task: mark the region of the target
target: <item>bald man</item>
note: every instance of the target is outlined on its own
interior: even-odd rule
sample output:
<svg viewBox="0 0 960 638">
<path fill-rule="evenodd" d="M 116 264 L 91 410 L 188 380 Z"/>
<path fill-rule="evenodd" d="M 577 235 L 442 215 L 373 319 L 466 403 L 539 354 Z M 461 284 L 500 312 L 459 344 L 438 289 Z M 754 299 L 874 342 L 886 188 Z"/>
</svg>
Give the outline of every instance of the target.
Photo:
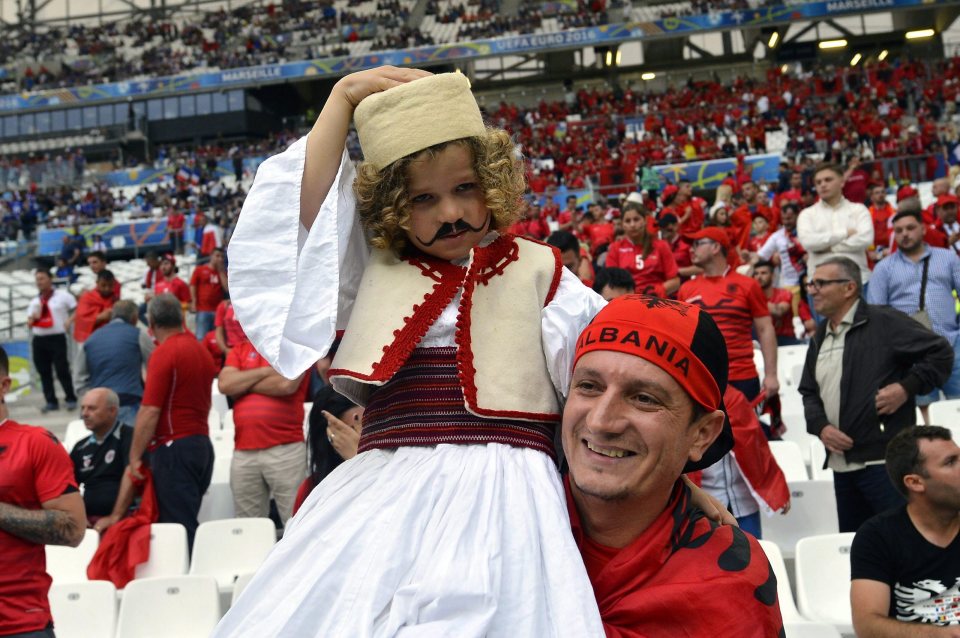
<svg viewBox="0 0 960 638">
<path fill-rule="evenodd" d="M 81 403 L 81 415 L 85 425 L 90 432 L 90 436 L 76 444 L 70 454 L 77 482 L 84 485 L 83 496 L 89 523 L 93 525 L 101 518 L 110 515 L 117 501 L 124 470 L 127 464 L 133 432 L 132 428 L 127 427 L 118 419 L 119 403 L 118 395 L 109 388 L 100 387 L 89 390 L 83 397 Z"/>
</svg>

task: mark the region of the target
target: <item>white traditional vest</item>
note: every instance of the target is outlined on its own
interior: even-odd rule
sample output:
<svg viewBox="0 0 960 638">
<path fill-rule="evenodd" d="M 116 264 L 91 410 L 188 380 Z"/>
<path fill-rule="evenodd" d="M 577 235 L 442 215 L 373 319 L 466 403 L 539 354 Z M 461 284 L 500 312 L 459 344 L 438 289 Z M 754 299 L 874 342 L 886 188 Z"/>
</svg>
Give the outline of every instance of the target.
<svg viewBox="0 0 960 638">
<path fill-rule="evenodd" d="M 541 310 L 550 302 L 558 286 L 563 267 L 554 248 L 529 239 L 503 235 L 487 246 L 474 248 L 465 267 L 425 257 L 399 258 L 392 251 L 374 250 L 364 272 L 348 325 L 329 373 L 334 388 L 358 404 L 365 405 L 371 393 L 391 379 L 455 295 L 462 288 L 456 331 L 457 368 L 467 411 L 481 417 L 559 421 L 560 405 L 547 368 L 541 337 Z"/>
</svg>

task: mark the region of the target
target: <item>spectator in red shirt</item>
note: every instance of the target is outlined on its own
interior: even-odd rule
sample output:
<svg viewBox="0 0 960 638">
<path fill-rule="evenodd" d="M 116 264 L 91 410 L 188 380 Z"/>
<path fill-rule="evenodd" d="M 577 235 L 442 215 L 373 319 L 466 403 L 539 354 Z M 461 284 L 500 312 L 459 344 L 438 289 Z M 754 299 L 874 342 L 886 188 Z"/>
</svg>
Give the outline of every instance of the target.
<svg viewBox="0 0 960 638">
<path fill-rule="evenodd" d="M 759 285 L 767 300 L 768 308 L 773 322 L 778 346 L 787 345 L 796 345 L 804 342 L 796 338 L 793 322 L 793 294 L 790 290 L 773 287 L 774 264 L 769 261 L 758 261 L 753 268 L 753 276 Z"/>
<path fill-rule="evenodd" d="M 779 225 L 779 220 L 766 202 L 766 197 L 753 180 L 742 185 L 743 204 L 737 208 L 731 216 L 731 222 L 738 217 L 743 219 L 748 228 L 757 217 L 762 217 L 766 219 L 770 227 L 776 229 Z M 741 248 L 745 248 L 749 237 L 749 229 L 746 237 L 742 238 Z M 749 222 L 745 216 L 749 214 Z"/>
<path fill-rule="evenodd" d="M 870 204 L 869 208 L 874 228 L 874 244 L 875 248 L 871 261 L 878 261 L 889 254 L 891 243 L 891 237 L 892 217 L 896 214 L 896 210 L 888 201 L 886 195 L 886 188 L 881 183 L 871 186 L 870 195 Z"/>
<path fill-rule="evenodd" d="M 704 219 L 704 212 L 699 202 L 693 199 L 692 186 L 689 182 L 683 181 L 676 186 L 670 185 L 664 188 L 663 197 L 664 209 L 660 214 L 673 213 L 678 219 L 680 234 L 689 235 L 698 231 L 703 227 Z"/>
<path fill-rule="evenodd" d="M 184 214 L 181 210 L 171 207 L 168 214 L 167 223 L 168 236 L 171 246 L 171 250 L 174 254 L 183 255 L 183 245 L 186 222 L 186 218 Z"/>
<path fill-rule="evenodd" d="M 87 257 L 87 264 L 91 271 L 96 276 L 98 275 L 107 268 L 107 261 L 106 254 L 101 251 L 92 251 Z M 115 279 L 114 286 L 114 294 L 115 300 L 119 300 L 121 295 L 121 285 L 119 281 Z"/>
<path fill-rule="evenodd" d="M 200 342 L 184 330 L 182 309 L 178 300 L 169 294 L 162 294 L 151 300 L 148 309 L 149 325 L 159 345 L 149 360 L 143 398 L 137 417 L 129 458 L 129 469 L 134 478 L 141 479 L 140 466 L 146 461 L 152 471 L 159 512 L 159 522 L 181 523 L 186 527 L 190 547 L 198 524 L 197 518 L 202 498 L 211 481 L 214 456 L 208 428 L 208 416 L 211 406 L 212 384 L 217 372 L 213 359 Z"/>
<path fill-rule="evenodd" d="M 523 217 L 511 226 L 508 231 L 514 235 L 530 237 L 540 241 L 546 239 L 550 232 L 546 220 L 541 217 L 539 204 L 527 203 Z"/>
<path fill-rule="evenodd" d="M 613 240 L 616 232 L 613 223 L 604 219 L 604 212 L 602 207 L 599 203 L 595 202 L 590 204 L 587 216 L 582 228 L 584 236 L 595 256 L 600 252 L 603 247 L 609 245 Z"/>
<path fill-rule="evenodd" d="M 862 167 L 860 157 L 851 158 L 847 169 L 844 174 L 843 195 L 846 199 L 857 204 L 861 204 L 865 202 L 867 198 L 867 191 L 869 183 L 869 175 Z"/>
<path fill-rule="evenodd" d="M 285 524 L 292 514 L 297 491 L 306 474 L 306 449 L 303 436 L 304 406 L 310 382 L 309 376 L 304 374 L 292 381 L 281 377 L 248 341 L 233 348 L 228 355 L 218 380 L 220 392 L 234 399 L 235 444 L 230 479 L 237 517 L 268 517 L 271 495 L 276 502 L 281 521 Z"/>
<path fill-rule="evenodd" d="M 573 195 L 569 195 L 566 199 L 566 207 L 558 215 L 557 221 L 559 225 L 559 230 L 564 231 L 571 231 L 574 226 L 579 213 L 577 203 L 577 197 Z"/>
<path fill-rule="evenodd" d="M 704 308 L 716 322 L 725 339 L 729 357 L 729 382 L 752 401 L 763 391 L 768 398 L 778 394 L 776 337 L 766 298 L 756 281 L 735 271 L 734 267 L 738 260 L 736 251 L 724 229 L 709 227 L 690 237 L 693 241 L 691 252 L 693 263 L 704 269 L 704 274 L 684 283 L 678 293 L 678 299 Z M 755 329 L 763 355 L 765 375 L 761 384 L 753 357 L 752 333 Z"/>
<path fill-rule="evenodd" d="M 85 535 L 86 511 L 74 476 L 73 465 L 61 443 L 49 432 L 42 428 L 20 424 L 10 419 L 4 397 L 10 390 L 9 362 L 6 352 L 0 347 L 0 610 L 0 636 L 52 636 L 52 619 L 47 596 L 52 580 L 46 572 L 45 545 L 78 546 Z"/>
<path fill-rule="evenodd" d="M 652 217 L 647 217 L 635 208 L 631 207 L 626 210 L 623 217 L 624 237 L 613 242 L 608 248 L 606 262 L 607 268 L 622 268 L 630 272 L 634 280 L 635 292 L 661 297 L 672 295 L 680 286 L 678 271 L 670 245 L 657 238 L 656 227 Z"/>
<path fill-rule="evenodd" d="M 213 331 L 215 326 L 215 315 L 218 306 L 223 299 L 223 283 L 226 277 L 223 248 L 217 248 L 212 252 L 209 264 L 201 264 L 195 268 L 191 277 L 190 286 L 191 301 L 190 306 L 191 311 L 196 313 L 195 333 L 198 340 L 203 341 L 207 333 Z"/>
<path fill-rule="evenodd" d="M 177 276 L 178 270 L 175 256 L 170 253 L 165 253 L 161 259 L 159 269 L 159 273 L 155 281 L 154 290 L 154 294 L 158 296 L 162 294 L 170 294 L 179 300 L 183 309 L 187 308 L 191 300 L 190 290 L 186 283 Z"/>
<path fill-rule="evenodd" d="M 199 252 L 199 256 L 201 260 L 211 255 L 214 249 L 223 247 L 223 234 L 222 230 L 215 219 L 208 219 L 203 227 Z"/>
<path fill-rule="evenodd" d="M 702 272 L 700 268 L 693 265 L 691 259 L 691 244 L 678 231 L 678 220 L 674 214 L 670 213 L 660 216 L 658 223 L 660 230 L 660 237 L 670 245 L 681 281 L 685 281 L 691 277 Z"/>
<path fill-rule="evenodd" d="M 110 270 L 102 270 L 97 277 L 96 287 L 83 293 L 78 300 L 76 310 L 73 318 L 74 326 L 74 340 L 78 343 L 84 343 L 94 331 L 110 321 L 111 310 L 116 300 L 114 296 L 115 277 Z"/>
</svg>

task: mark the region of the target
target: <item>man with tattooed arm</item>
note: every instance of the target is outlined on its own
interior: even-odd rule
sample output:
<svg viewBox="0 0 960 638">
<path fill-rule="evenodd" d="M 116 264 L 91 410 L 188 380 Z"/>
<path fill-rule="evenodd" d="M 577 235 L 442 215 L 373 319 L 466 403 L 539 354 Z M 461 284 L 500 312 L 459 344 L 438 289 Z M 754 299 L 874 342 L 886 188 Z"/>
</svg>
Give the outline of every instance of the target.
<svg viewBox="0 0 960 638">
<path fill-rule="evenodd" d="M 53 434 L 42 428 L 19 424 L 8 417 L 7 407 L 3 400 L 11 386 L 7 353 L 0 347 L 0 636 L 23 638 L 53 638 L 53 626 L 47 595 L 52 580 L 46 572 L 44 544 L 79 546 L 85 532 L 86 516 L 83 501 L 75 481 L 72 463 L 64 448 Z"/>
</svg>

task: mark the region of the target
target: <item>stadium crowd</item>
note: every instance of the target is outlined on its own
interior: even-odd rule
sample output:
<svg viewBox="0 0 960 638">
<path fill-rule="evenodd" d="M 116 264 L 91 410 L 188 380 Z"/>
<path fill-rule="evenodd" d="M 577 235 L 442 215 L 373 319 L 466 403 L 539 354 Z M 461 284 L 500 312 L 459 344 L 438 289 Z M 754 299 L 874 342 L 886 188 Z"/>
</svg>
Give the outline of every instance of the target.
<svg viewBox="0 0 960 638">
<path fill-rule="evenodd" d="M 556 248 L 563 265 L 546 277 L 545 300 L 562 288 L 595 304 L 638 292 L 653 297 L 648 314 L 695 306 L 724 338 L 724 361 L 697 361 L 697 373 L 712 381 L 717 396 L 695 398 L 712 414 L 722 405 L 745 401 L 763 406 L 771 421 L 765 432 L 749 407 L 732 427 L 761 438 L 779 438 L 777 346 L 810 343 L 800 388 L 809 433 L 823 441 L 834 476 L 840 531 L 855 531 L 889 507 L 905 507 L 920 497 L 886 477 L 884 443 L 916 420 L 915 406 L 960 396 L 960 366 L 947 360 L 959 343 L 953 293 L 960 292 L 959 171 L 936 177 L 940 165 L 926 160 L 958 140 L 944 118 L 956 109 L 960 63 L 954 59 L 932 66 L 908 61 L 854 69 L 826 69 L 795 78 L 771 67 L 767 83 L 739 80 L 729 86 L 697 81 L 659 94 L 587 90 L 573 91 L 567 101 L 525 109 L 504 103 L 488 114 L 493 123 L 511 132 L 526 152 L 528 189 L 505 237 L 519 249 L 489 256 L 490 270 L 502 274 L 517 259 L 546 270 L 555 260 L 533 258 L 544 242 Z M 24 231 L 42 221 L 73 226 L 120 212 L 151 216 L 158 207 L 168 219 L 170 250 L 148 256 L 143 288 L 150 302 L 140 311 L 124 300 L 103 252 L 65 237 L 61 268 L 90 267 L 97 284 L 76 298 L 54 287 L 51 272 L 36 271 L 38 293 L 27 312 L 48 412 L 61 408 L 53 380 L 56 373 L 67 409 L 80 408 L 91 435 L 72 450 L 75 475 L 49 480 L 60 487 L 98 479 L 84 494 L 88 525 L 105 534 L 128 519 L 135 483 L 153 480 L 161 521 L 182 523 L 191 543 L 214 463 L 208 423 L 211 383 L 232 400 L 235 435 L 230 481 L 237 516 L 265 517 L 274 510 L 279 530 L 337 464 L 363 451 L 360 425 L 398 418 L 386 403 L 374 404 L 369 414 L 328 386 L 330 359 L 341 343 L 289 380 L 254 345 L 239 324 L 230 298 L 224 250 L 248 193 L 242 187 L 244 156 L 283 149 L 282 158 L 305 152 L 287 131 L 255 148 L 165 149 L 156 161 L 177 167 L 175 180 L 126 198 L 101 185 L 76 190 L 77 161 L 63 183 L 37 187 L 29 166 L 2 165 L 10 196 L 3 199 L 4 220 Z M 749 464 L 736 447 L 718 461 L 723 470 L 702 469 L 701 484 L 756 538 L 762 535 L 759 512 L 789 510 L 789 492 L 776 463 Z M 688 181 L 673 182 L 648 169 L 659 163 L 738 156 L 765 150 L 768 129 L 788 132 L 787 153 L 776 182 L 756 183 L 742 160 L 706 202 Z M 578 488 L 571 488 L 577 544 L 602 552 L 586 559 L 592 580 L 611 558 L 592 543 Z M 622 195 L 560 202 L 549 196 L 551 187 L 581 188 L 590 184 L 626 186 Z M 438 150 L 430 180 L 444 177 L 466 146 Z M 424 257 L 420 265 L 452 299 L 467 271 L 448 292 L 445 268 Z M 200 259 L 188 282 L 178 277 L 178 259 L 190 242 Z M 635 300 L 613 302 L 598 316 L 620 331 L 632 320 L 616 310 Z M 687 507 L 688 487 L 676 487 L 684 451 L 663 495 Z M 238 158 L 233 189 L 217 177 L 216 161 Z M 915 184 L 932 180 L 933 203 L 924 209 Z M 688 318 L 690 334 L 680 346 L 692 352 L 700 323 Z M 685 419 L 696 389 L 679 382 Z M 98 474 L 110 449 L 122 471 Z M 594 378 L 571 403 L 574 411 L 600 383 Z M 473 217 L 450 232 L 451 241 L 475 230 Z M 44 542 L 75 543 L 75 530 Z M 714 438 L 728 425 L 722 415 L 711 426 Z M 67 340 L 84 344 L 69 362 Z M 627 118 L 642 120 L 642 131 L 629 132 Z M 415 235 L 410 239 L 421 252 L 433 246 Z M 535 449 L 539 434 L 518 428 Z M 764 366 L 756 367 L 753 340 L 758 342 Z M 436 249 L 445 262 L 465 256 Z M 535 382 L 550 390 L 554 381 L 546 374 Z M 188 215 L 198 235 L 184 237 Z M 594 342 L 586 338 L 577 345 L 578 356 Z M 860 574 L 875 582 L 878 574 L 864 567 Z M 314 398 L 311 414 L 303 413 L 306 398 Z M 416 186 L 418 168 L 403 178 Z M 476 250 L 502 248 L 498 239 Z"/>
</svg>

